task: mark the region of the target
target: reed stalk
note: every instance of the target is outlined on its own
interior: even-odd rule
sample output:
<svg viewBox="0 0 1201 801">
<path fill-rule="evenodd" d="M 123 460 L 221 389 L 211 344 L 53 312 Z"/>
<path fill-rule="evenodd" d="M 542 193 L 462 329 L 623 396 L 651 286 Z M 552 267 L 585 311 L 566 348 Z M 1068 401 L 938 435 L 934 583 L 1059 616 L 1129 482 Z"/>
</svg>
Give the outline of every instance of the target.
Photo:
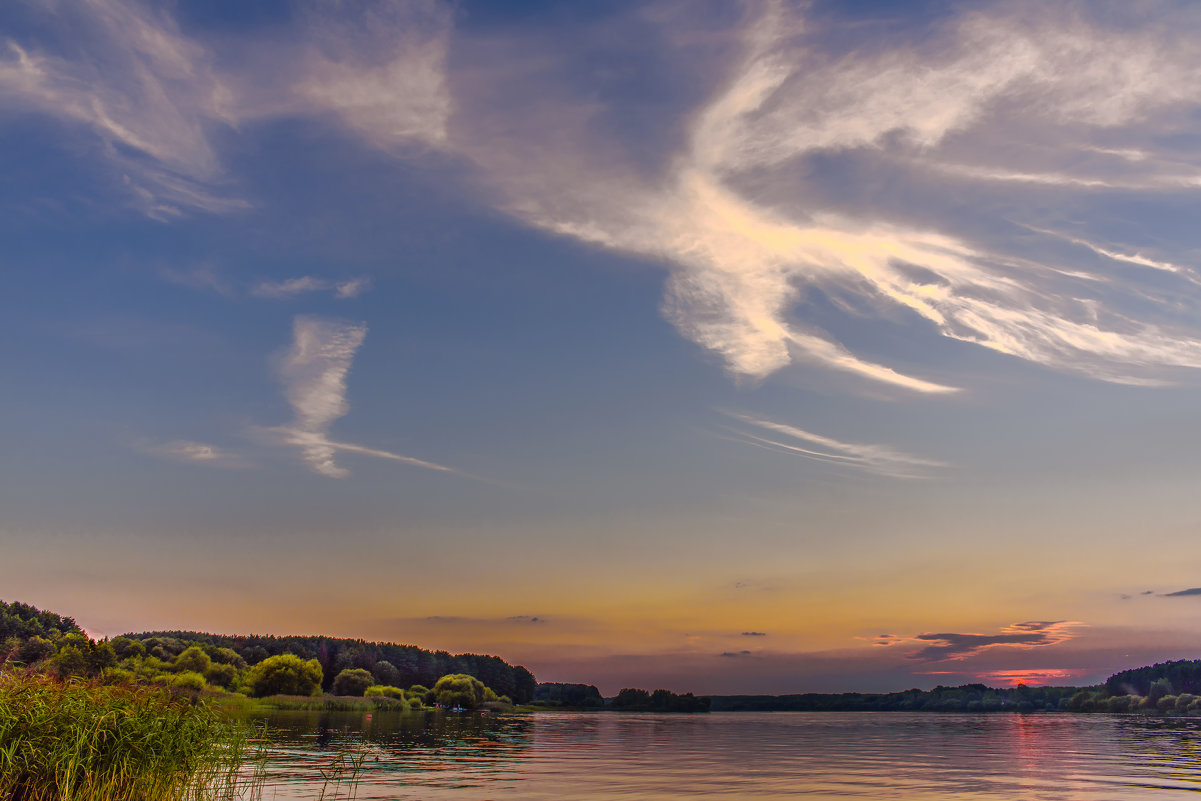
<svg viewBox="0 0 1201 801">
<path fill-rule="evenodd" d="M 77 679 L 58 680 L 42 675 L 18 671 L 0 674 L 0 798 L 15 801 L 218 801 L 222 799 L 254 799 L 261 785 L 261 770 L 255 771 L 247 756 L 255 750 L 247 728 L 228 722 L 199 700 L 158 687 L 101 684 Z"/>
</svg>

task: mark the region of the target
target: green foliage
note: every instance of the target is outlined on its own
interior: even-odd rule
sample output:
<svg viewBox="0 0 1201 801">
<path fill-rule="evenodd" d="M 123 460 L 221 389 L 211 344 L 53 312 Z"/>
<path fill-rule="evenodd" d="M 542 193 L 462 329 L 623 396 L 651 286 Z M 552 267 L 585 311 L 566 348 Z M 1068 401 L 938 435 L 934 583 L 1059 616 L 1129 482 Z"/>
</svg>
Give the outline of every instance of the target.
<svg viewBox="0 0 1201 801">
<path fill-rule="evenodd" d="M 709 712 L 711 700 L 706 697 L 697 697 L 690 693 L 678 695 L 662 688 L 651 693 L 641 689 L 627 688 L 620 691 L 612 703 L 613 708 L 629 711 L 642 711 L 688 713 Z"/>
<path fill-rule="evenodd" d="M 386 660 L 379 660 L 371 669 L 371 673 L 374 678 L 376 684 L 391 686 L 397 686 L 401 684 L 401 675 L 399 670 L 390 662 Z"/>
<path fill-rule="evenodd" d="M 375 685 L 367 688 L 364 693 L 364 697 L 386 697 L 401 700 L 407 700 L 406 691 L 398 687 L 385 685 Z"/>
<path fill-rule="evenodd" d="M 48 661 L 49 666 L 60 677 L 78 676 L 89 677 L 98 677 L 104 669 L 115 666 L 117 662 L 115 651 L 108 642 L 94 642 L 82 634 L 71 633 L 62 637 L 56 653 Z"/>
<path fill-rule="evenodd" d="M 175 801 L 198 797 L 200 785 L 216 781 L 233 787 L 241 761 L 241 743 L 235 730 L 206 708 L 175 697 L 167 691 L 152 688 L 93 684 L 74 679 L 62 682 L 34 673 L 13 672 L 0 675 L 0 798 L 35 801 Z"/>
<path fill-rule="evenodd" d="M 487 687 L 479 680 L 472 676 L 464 674 L 450 674 L 440 678 L 429 692 L 434 702 L 442 706 L 451 707 L 459 706 L 465 709 L 475 709 L 488 700 L 496 700 L 496 694 L 492 692 L 492 699 L 488 698 Z"/>
<path fill-rule="evenodd" d="M 117 637 L 110 640 L 110 645 L 114 648 L 117 658 L 121 660 L 145 656 L 147 651 L 146 647 L 141 641 L 132 639 L 125 637 Z"/>
<path fill-rule="evenodd" d="M 180 689 L 196 691 L 200 691 L 205 689 L 207 685 L 203 675 L 193 671 L 183 671 L 171 677 L 169 681 L 170 686 Z"/>
<path fill-rule="evenodd" d="M 8 603 L 0 601 L 0 643 L 12 637 L 23 640 L 36 636 L 54 640 L 63 635 L 72 633 L 82 635 L 82 631 L 72 618 L 64 617 L 48 611 L 42 611 L 30 605 L 18 602 Z"/>
<path fill-rule="evenodd" d="M 316 659 L 304 660 L 290 653 L 267 658 L 250 668 L 243 683 L 253 697 L 273 695 L 313 695 L 320 692 L 323 675 L 320 664 Z"/>
<path fill-rule="evenodd" d="M 203 674 L 204 679 L 210 684 L 224 688 L 228 688 L 232 687 L 237 677 L 237 669 L 231 664 L 213 663 Z"/>
<path fill-rule="evenodd" d="M 1082 690 L 1086 693 L 1079 701 L 1082 705 L 1090 698 L 1096 699 L 1100 688 L 1058 687 L 1032 687 L 990 688 L 982 684 L 970 684 L 954 687 L 939 686 L 927 691 L 916 689 L 890 693 L 848 693 L 826 694 L 813 693 L 776 696 L 712 696 L 713 711 L 923 711 L 956 712 L 962 711 L 1005 712 L 1067 711 L 1068 702 Z"/>
<path fill-rule="evenodd" d="M 201 645 L 214 662 L 226 661 L 216 653 L 223 649 L 236 653 L 241 660 L 252 666 L 269 657 L 290 653 L 305 659 L 317 659 L 322 667 L 325 689 L 331 689 L 333 681 L 343 669 L 365 669 L 371 671 L 376 682 L 393 686 L 431 685 L 441 676 L 451 674 L 467 674 L 475 677 L 500 695 L 507 695 L 519 703 L 527 703 L 533 699 L 537 683 L 533 675 L 523 667 L 510 665 L 498 657 L 474 654 L 452 655 L 444 651 L 428 651 L 414 646 L 315 636 L 225 636 L 194 632 L 172 631 L 125 635 L 144 643 L 148 653 L 168 662 L 190 645 Z"/>
<path fill-rule="evenodd" d="M 53 642 L 38 635 L 35 635 L 23 641 L 13 639 L 13 646 L 8 655 L 8 660 L 16 662 L 24 666 L 31 666 L 51 657 L 55 652 L 55 646 Z"/>
<path fill-rule="evenodd" d="M 600 707 L 604 705 L 604 700 L 596 686 L 583 684 L 549 683 L 539 683 L 534 694 L 534 702 L 541 705 L 575 707 L 579 708 Z"/>
<path fill-rule="evenodd" d="M 246 660 L 234 650 L 230 648 L 222 648 L 211 646 L 212 652 L 206 650 L 214 663 L 231 665 L 237 670 L 244 670 L 248 665 Z"/>
<path fill-rule="evenodd" d="M 1162 694 L 1177 693 L 1188 693 L 1201 696 L 1201 660 L 1176 660 L 1119 672 L 1109 677 L 1104 686 L 1109 695 L 1117 695 L 1129 693 L 1150 696 L 1152 684 L 1161 680 L 1167 682 L 1167 691 Z"/>
<path fill-rule="evenodd" d="M 173 662 L 173 669 L 180 672 L 189 671 L 202 674 L 212 666 L 212 660 L 200 646 L 189 646 L 180 653 Z"/>
<path fill-rule="evenodd" d="M 333 694 L 341 696 L 363 696 L 365 692 L 374 682 L 372 674 L 364 669 L 353 669 L 347 668 L 339 672 L 332 685 Z"/>
</svg>

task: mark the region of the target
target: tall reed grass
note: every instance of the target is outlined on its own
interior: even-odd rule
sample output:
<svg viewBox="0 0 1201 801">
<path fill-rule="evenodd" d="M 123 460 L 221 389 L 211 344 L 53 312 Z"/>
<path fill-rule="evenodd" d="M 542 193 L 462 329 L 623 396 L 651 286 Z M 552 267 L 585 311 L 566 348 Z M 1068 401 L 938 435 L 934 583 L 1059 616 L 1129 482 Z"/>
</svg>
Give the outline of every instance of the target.
<svg viewBox="0 0 1201 801">
<path fill-rule="evenodd" d="M 15 801 L 209 801 L 257 797 L 253 779 L 243 778 L 249 736 L 246 729 L 225 721 L 202 703 L 159 687 L 106 685 L 75 679 L 60 681 L 31 672 L 0 673 L 0 799 Z"/>
</svg>

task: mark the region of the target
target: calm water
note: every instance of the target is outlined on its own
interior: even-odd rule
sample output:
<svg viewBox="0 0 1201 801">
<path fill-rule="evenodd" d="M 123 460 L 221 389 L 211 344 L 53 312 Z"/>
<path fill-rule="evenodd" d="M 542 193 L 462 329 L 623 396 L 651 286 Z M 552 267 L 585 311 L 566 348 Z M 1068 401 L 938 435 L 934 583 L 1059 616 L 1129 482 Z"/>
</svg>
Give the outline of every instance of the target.
<svg viewBox="0 0 1201 801">
<path fill-rule="evenodd" d="M 273 717 L 265 799 L 284 799 L 351 798 L 349 786 L 336 784 L 336 761 L 346 753 L 365 754 L 354 797 L 362 801 L 413 799 L 469 801 L 512 799 L 551 800 L 633 798 L 655 801 L 703 798 L 758 799 L 994 799 L 1100 801 L 1180 797 L 1201 791 L 1201 723 L 1100 715 L 949 715 L 893 713 L 717 713 L 695 716 L 609 713 L 549 713 L 491 718 L 467 716 L 422 716 L 292 713 Z"/>
</svg>

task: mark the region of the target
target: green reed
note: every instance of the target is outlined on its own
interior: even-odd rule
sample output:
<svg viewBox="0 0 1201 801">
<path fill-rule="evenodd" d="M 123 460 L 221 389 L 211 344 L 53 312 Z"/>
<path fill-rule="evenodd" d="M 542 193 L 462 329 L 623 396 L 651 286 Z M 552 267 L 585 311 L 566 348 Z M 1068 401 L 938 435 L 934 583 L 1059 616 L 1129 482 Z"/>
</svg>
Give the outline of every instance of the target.
<svg viewBox="0 0 1201 801">
<path fill-rule="evenodd" d="M 247 728 L 224 721 L 217 713 L 195 699 L 159 687 L 98 684 L 76 679 L 61 681 L 33 673 L 15 672 L 0 674 L 0 798 L 15 801 L 216 801 L 220 799 L 255 799 L 261 793 L 262 771 L 247 762 L 247 754 L 254 750 Z"/>
</svg>

